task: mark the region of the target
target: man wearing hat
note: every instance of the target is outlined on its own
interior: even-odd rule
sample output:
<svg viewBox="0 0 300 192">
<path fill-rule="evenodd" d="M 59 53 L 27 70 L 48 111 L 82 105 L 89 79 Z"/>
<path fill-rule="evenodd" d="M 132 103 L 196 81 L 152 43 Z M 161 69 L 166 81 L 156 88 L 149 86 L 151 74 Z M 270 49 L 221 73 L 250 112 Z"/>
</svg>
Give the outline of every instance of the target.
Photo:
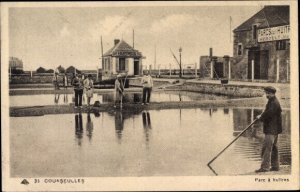
<svg viewBox="0 0 300 192">
<path fill-rule="evenodd" d="M 122 104 L 121 102 L 121 98 L 122 100 L 124 88 L 122 83 L 121 78 L 122 77 L 121 74 L 118 74 L 116 80 L 115 79 L 114 96 L 114 108 L 116 108 L 118 103 L 120 104 L 120 108 Z"/>
<path fill-rule="evenodd" d="M 278 171 L 279 169 L 279 160 L 277 144 L 278 134 L 282 133 L 282 123 L 281 114 L 282 110 L 279 102 L 275 95 L 276 91 L 275 87 L 269 86 L 264 88 L 265 93 L 268 100 L 268 102 L 265 109 L 262 114 L 259 115 L 255 118 L 263 122 L 263 131 L 265 135 L 264 141 L 262 149 L 262 159 L 261 168 L 255 171 L 257 173 L 261 172 L 274 171 Z M 271 170 L 270 168 L 271 165 Z"/>
</svg>

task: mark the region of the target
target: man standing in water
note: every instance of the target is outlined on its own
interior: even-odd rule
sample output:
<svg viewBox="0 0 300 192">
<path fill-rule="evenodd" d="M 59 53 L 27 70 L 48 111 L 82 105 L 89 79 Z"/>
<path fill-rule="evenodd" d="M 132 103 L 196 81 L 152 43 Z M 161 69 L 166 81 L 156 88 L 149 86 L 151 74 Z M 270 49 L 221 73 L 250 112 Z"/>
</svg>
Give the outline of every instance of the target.
<svg viewBox="0 0 300 192">
<path fill-rule="evenodd" d="M 85 93 L 86 93 L 87 101 L 87 106 L 90 106 L 90 102 L 92 97 L 93 97 L 93 83 L 92 76 L 90 73 L 87 78 L 83 81 Z"/>
<path fill-rule="evenodd" d="M 273 87 L 269 86 L 264 89 L 268 102 L 265 109 L 263 113 L 257 116 L 256 119 L 257 119 L 263 122 L 263 131 L 265 135 L 264 141 L 262 149 L 262 159 L 261 168 L 255 171 L 257 173 L 261 172 L 274 171 L 279 171 L 279 160 L 277 144 L 278 134 L 282 133 L 282 123 L 281 114 L 282 110 L 279 102 L 275 95 L 276 91 L 277 90 Z M 271 170 L 270 168 L 271 165 Z"/>
<path fill-rule="evenodd" d="M 151 93 L 153 85 L 153 81 L 152 78 L 147 71 L 144 74 L 143 78 L 142 76 L 142 81 L 141 81 L 143 88 L 143 92 L 142 105 L 146 104 L 148 105 L 150 101 Z"/>
<path fill-rule="evenodd" d="M 122 104 L 122 100 L 124 88 L 121 80 L 121 76 L 122 75 L 118 74 L 116 80 L 115 79 L 114 95 L 114 108 L 116 108 L 118 103 L 120 104 L 120 107 L 123 107 L 121 106 Z"/>
<path fill-rule="evenodd" d="M 83 79 L 82 81 L 81 76 L 80 74 L 76 74 L 76 77 L 73 79 L 72 84 L 74 86 L 75 98 L 75 108 L 80 107 L 80 108 L 82 107 L 82 103 L 83 87 Z"/>
</svg>

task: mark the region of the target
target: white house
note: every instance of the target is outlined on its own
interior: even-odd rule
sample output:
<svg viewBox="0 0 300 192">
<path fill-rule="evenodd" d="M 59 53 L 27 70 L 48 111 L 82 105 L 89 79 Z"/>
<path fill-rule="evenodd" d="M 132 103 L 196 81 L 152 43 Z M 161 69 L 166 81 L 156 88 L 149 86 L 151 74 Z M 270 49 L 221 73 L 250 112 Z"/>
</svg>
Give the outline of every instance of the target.
<svg viewBox="0 0 300 192">
<path fill-rule="evenodd" d="M 109 79 L 116 76 L 119 73 L 127 73 L 129 76 L 134 75 L 138 75 L 142 74 L 142 59 L 143 57 L 141 53 L 137 50 L 136 50 L 131 46 L 123 40 L 115 39 L 114 42 L 114 46 L 103 55 L 103 69 L 102 71 L 103 75 L 103 79 Z"/>
</svg>

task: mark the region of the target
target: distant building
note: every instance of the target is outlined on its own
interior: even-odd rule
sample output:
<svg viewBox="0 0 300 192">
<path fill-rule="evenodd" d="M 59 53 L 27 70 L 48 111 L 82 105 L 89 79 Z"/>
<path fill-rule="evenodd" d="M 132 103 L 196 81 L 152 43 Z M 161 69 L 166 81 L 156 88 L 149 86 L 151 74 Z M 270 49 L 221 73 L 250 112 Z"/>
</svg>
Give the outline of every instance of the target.
<svg viewBox="0 0 300 192">
<path fill-rule="evenodd" d="M 73 66 L 69 66 L 65 71 L 67 73 L 81 73 L 81 71 L 77 69 Z"/>
<path fill-rule="evenodd" d="M 138 75 L 142 74 L 142 53 L 137 50 L 136 50 L 123 40 L 115 39 L 114 42 L 114 46 L 103 55 L 103 65 L 102 67 L 103 79 L 109 79 L 115 76 L 119 73 L 126 73 L 129 75 Z"/>
<path fill-rule="evenodd" d="M 200 59 L 200 78 L 217 79 L 227 78 L 228 79 L 230 78 L 229 69 L 230 71 L 229 61 L 233 59 L 226 55 L 222 57 L 218 56 L 201 56 Z"/>
<path fill-rule="evenodd" d="M 16 57 L 10 57 L 9 60 L 9 66 L 10 70 L 23 70 L 23 61 L 19 59 Z"/>
<path fill-rule="evenodd" d="M 232 69 L 232 73 L 231 78 L 236 79 L 261 80 L 265 80 L 273 82 L 278 82 L 289 81 L 290 73 L 290 31 L 289 6 L 265 6 L 264 8 L 233 30 L 234 36 Z"/>
</svg>

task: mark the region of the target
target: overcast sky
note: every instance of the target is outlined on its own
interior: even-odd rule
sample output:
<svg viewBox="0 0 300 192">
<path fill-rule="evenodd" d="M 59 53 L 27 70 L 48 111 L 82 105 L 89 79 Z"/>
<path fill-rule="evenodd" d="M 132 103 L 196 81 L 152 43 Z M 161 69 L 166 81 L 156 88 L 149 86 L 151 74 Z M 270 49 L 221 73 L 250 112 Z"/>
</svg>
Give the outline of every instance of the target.
<svg viewBox="0 0 300 192">
<path fill-rule="evenodd" d="M 60 65 L 66 68 L 72 65 L 80 69 L 96 69 L 100 64 L 101 51 L 100 38 L 102 35 L 103 43 L 104 53 L 113 46 L 114 39 L 123 39 L 132 46 L 132 31 L 135 30 L 135 47 L 147 58 L 142 61 L 144 65 L 154 64 L 154 54 L 156 45 L 156 64 L 164 68 L 171 63 L 174 67 L 177 66 L 176 62 L 170 52 L 171 48 L 178 58 L 178 48 L 182 47 L 182 64 L 199 63 L 199 57 L 202 55 L 208 55 L 210 47 L 213 47 L 213 52 L 215 56 L 232 55 L 233 44 L 230 40 L 230 15 L 232 18 L 231 29 L 233 29 L 252 16 L 262 8 L 262 6 L 191 6 L 178 7 L 174 6 L 145 7 L 141 6 L 120 7 L 116 5 L 112 7 L 88 7 L 62 8 L 58 7 L 52 8 L 47 7 L 39 8 L 9 8 L 9 55 L 17 57 L 23 60 L 25 70 L 35 70 L 40 66 L 47 69 L 54 68 Z"/>
</svg>

